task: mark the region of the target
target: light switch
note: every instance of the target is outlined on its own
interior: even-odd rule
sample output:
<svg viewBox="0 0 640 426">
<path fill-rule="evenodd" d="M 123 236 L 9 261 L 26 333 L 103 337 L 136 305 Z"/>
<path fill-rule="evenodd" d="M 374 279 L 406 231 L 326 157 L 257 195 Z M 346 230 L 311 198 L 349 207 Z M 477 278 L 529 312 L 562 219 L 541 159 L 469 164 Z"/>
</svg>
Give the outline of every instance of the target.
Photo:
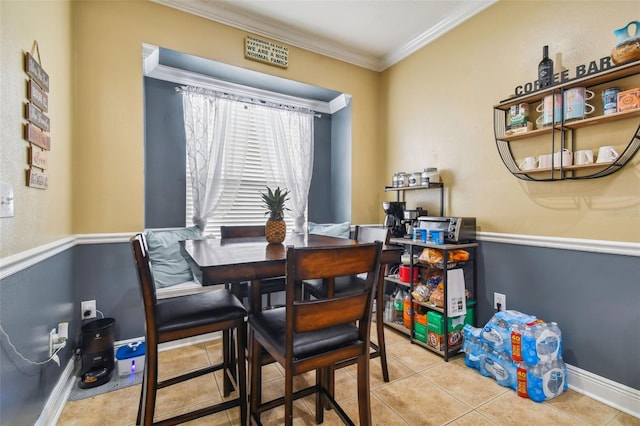
<svg viewBox="0 0 640 426">
<path fill-rule="evenodd" d="M 14 193 L 13 188 L 10 184 L 0 183 L 0 218 L 7 217 L 14 217 Z"/>
</svg>

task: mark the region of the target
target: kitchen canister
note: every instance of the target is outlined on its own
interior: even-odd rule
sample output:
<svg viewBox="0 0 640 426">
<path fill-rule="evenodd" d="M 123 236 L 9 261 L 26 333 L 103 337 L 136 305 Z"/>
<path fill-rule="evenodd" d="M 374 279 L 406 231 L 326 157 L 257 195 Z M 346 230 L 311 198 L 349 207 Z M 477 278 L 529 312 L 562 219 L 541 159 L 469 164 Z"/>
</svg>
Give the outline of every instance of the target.
<svg viewBox="0 0 640 426">
<path fill-rule="evenodd" d="M 605 89 L 602 93 L 603 110 L 605 115 L 612 114 L 617 112 L 617 96 L 621 89 L 614 87 Z"/>
<path fill-rule="evenodd" d="M 440 176 L 438 172 L 437 173 L 437 168 L 429 167 L 431 168 L 425 168 L 423 172 L 421 174 L 421 182 L 420 180 L 422 186 L 429 186 L 430 183 L 435 183 L 440 182 Z"/>
</svg>

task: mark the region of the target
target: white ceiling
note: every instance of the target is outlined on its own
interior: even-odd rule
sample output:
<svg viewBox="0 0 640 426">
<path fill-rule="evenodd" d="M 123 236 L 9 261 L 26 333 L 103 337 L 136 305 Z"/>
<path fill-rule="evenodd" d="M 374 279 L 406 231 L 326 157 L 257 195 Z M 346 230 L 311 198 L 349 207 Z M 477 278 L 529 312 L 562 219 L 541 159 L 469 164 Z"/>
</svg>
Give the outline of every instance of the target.
<svg viewBox="0 0 640 426">
<path fill-rule="evenodd" d="M 275 40 L 377 71 L 386 69 L 497 1 L 493 0 L 152 0 L 152 1 Z"/>
</svg>

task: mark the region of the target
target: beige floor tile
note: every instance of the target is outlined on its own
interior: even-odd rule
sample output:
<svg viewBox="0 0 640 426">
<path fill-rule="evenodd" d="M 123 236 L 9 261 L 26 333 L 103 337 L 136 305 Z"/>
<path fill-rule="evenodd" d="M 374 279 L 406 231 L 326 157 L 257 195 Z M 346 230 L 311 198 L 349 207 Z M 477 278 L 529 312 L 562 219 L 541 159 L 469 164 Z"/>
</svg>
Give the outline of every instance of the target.
<svg viewBox="0 0 640 426">
<path fill-rule="evenodd" d="M 573 417 L 544 403 L 537 403 L 529 399 L 521 398 L 514 392 L 507 392 L 478 408 L 477 411 L 490 419 L 500 425 L 512 425 L 516 424 L 529 425 L 584 425 L 584 423 Z"/>
<path fill-rule="evenodd" d="M 409 424 L 416 425 L 443 425 L 471 411 L 471 407 L 467 405 L 443 391 L 423 376 L 418 374 L 387 384 L 372 392 L 378 397 Z"/>
<path fill-rule="evenodd" d="M 477 370 L 471 369 L 465 365 L 463 359 L 458 359 L 450 362 L 437 365 L 430 369 L 420 373 L 434 383 L 441 387 L 454 396 L 474 408 L 479 406 L 505 392 L 513 392 L 512 390 L 498 385 L 495 380 L 481 375 Z"/>
<path fill-rule="evenodd" d="M 615 409 L 572 390 L 568 390 L 557 397 L 544 402 L 551 406 L 583 421 L 591 425 L 602 425 L 606 424 L 614 418 L 619 411 Z"/>
<path fill-rule="evenodd" d="M 210 365 L 205 348 L 204 344 L 197 344 L 159 352 L 158 359 L 158 378 L 161 380 L 187 372 L 199 369 Z"/>
<path fill-rule="evenodd" d="M 481 414 L 475 411 L 473 411 L 459 418 L 448 424 L 448 426 L 489 426 L 497 424 Z"/>
<path fill-rule="evenodd" d="M 379 398 L 376 395 L 372 394 L 370 399 L 371 401 L 371 413 L 373 425 L 398 426 L 409 424 L 405 421 L 385 403 Z M 359 418 L 359 413 L 357 395 L 356 393 L 354 397 L 346 401 L 340 403 L 343 409 L 355 424 L 360 425 Z M 337 424 L 343 424 L 336 415 Z"/>
<path fill-rule="evenodd" d="M 434 353 L 429 350 L 424 348 L 417 344 L 413 344 L 406 340 L 387 345 L 387 352 L 388 356 L 394 357 L 404 365 L 410 371 L 418 372 L 432 367 L 436 365 L 444 363 L 443 358 Z"/>
<path fill-rule="evenodd" d="M 446 424 L 455 426 L 474 425 L 567 425 L 640 426 L 640 420 L 571 390 L 554 399 L 540 403 L 518 397 L 514 391 L 499 386 L 492 380 L 465 366 L 463 358 L 457 357 L 445 363 L 442 358 L 417 345 L 409 343 L 406 337 L 392 330 L 385 329 L 391 383 L 382 382 L 379 358 L 370 362 L 371 404 L 372 420 L 375 425 L 437 425 Z M 83 400 L 67 402 L 57 423 L 62 426 L 134 425 L 141 386 L 137 385 Z M 221 400 L 222 372 L 218 372 L 160 391 L 156 419 L 190 410 Z M 162 375 L 174 375 L 221 360 L 221 342 L 217 341 L 161 352 L 160 369 Z M 354 365 L 336 371 L 336 398 L 351 418 L 358 424 L 356 369 Z M 284 394 L 284 370 L 277 363 L 263 367 L 263 393 L 266 400 Z M 315 425 L 315 402 L 312 396 L 294 403 L 294 423 L 298 425 Z M 195 425 L 239 425 L 239 409 L 235 409 L 202 418 L 189 423 Z M 261 415 L 265 425 L 279 425 L 283 424 L 284 408 L 279 407 Z M 294 378 L 295 390 L 315 382 L 315 371 Z M 333 410 L 325 411 L 325 426 L 343 424 Z"/>
<path fill-rule="evenodd" d="M 223 426 L 230 425 L 229 412 L 238 412 L 238 408 L 232 409 L 217 413 L 187 422 L 182 424 L 193 426 Z M 174 411 L 155 416 L 155 420 L 157 421 L 182 414 L 202 408 L 205 408 L 208 404 L 205 403 L 201 404 L 196 404 Z"/>
<path fill-rule="evenodd" d="M 640 418 L 634 417 L 628 414 L 619 412 L 618 413 L 611 422 L 606 425 L 609 426 L 640 426 Z"/>
<path fill-rule="evenodd" d="M 57 424 L 61 426 L 74 426 L 131 425 L 135 424 L 140 394 L 141 386 L 137 385 L 85 399 L 67 402 L 59 419 Z"/>
<path fill-rule="evenodd" d="M 156 405 L 156 415 L 178 410 L 199 404 L 214 403 L 222 401 L 215 379 L 211 373 L 203 376 L 159 390 Z"/>
</svg>

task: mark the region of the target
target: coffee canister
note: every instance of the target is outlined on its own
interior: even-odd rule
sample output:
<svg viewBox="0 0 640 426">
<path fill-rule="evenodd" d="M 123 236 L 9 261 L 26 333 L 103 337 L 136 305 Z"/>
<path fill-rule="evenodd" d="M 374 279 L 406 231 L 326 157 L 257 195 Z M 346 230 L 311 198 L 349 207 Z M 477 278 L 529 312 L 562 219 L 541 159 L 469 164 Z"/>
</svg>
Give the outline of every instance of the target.
<svg viewBox="0 0 640 426">
<path fill-rule="evenodd" d="M 602 98 L 604 113 L 605 115 L 612 114 L 617 112 L 617 96 L 620 91 L 619 88 L 612 87 L 605 89 L 602 93 Z"/>
</svg>

